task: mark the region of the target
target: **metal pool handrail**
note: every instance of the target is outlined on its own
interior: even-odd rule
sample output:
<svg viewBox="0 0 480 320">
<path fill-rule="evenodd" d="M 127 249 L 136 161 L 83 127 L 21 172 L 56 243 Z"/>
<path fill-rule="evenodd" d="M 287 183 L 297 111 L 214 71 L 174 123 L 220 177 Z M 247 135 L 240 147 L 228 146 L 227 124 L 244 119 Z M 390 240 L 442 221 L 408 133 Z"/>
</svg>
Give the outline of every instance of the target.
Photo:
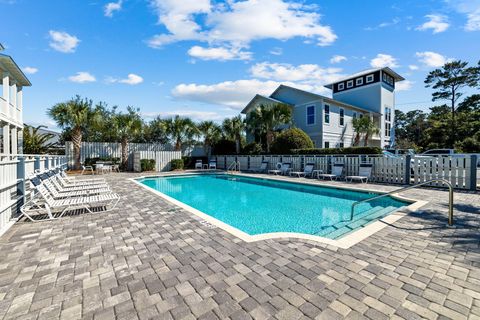
<svg viewBox="0 0 480 320">
<path fill-rule="evenodd" d="M 227 173 L 232 169 L 233 172 L 237 171 L 237 168 L 239 172 L 240 170 L 240 161 L 235 161 L 231 163 L 227 168 Z"/>
<path fill-rule="evenodd" d="M 435 182 L 441 182 L 449 186 L 449 206 L 448 219 L 448 223 L 451 227 L 453 224 L 453 186 L 448 180 L 444 179 L 432 179 L 427 181 L 407 187 L 399 189 L 383 194 L 370 198 L 359 201 L 352 204 L 350 221 L 353 220 L 355 206 L 361 203 L 367 202 L 381 198 L 400 192 L 409 190 L 418 187 Z"/>
</svg>

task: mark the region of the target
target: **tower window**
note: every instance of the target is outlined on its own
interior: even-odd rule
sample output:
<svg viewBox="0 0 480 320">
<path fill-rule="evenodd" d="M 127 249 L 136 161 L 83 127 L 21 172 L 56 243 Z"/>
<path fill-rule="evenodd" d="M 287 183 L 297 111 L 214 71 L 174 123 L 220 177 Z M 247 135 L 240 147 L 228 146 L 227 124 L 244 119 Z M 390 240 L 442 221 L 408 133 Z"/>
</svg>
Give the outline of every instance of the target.
<svg viewBox="0 0 480 320">
<path fill-rule="evenodd" d="M 315 106 L 308 106 L 306 112 L 307 120 L 306 118 L 307 124 L 307 125 L 311 125 L 315 124 Z"/>
<path fill-rule="evenodd" d="M 363 85 L 363 78 L 357 78 L 356 81 L 356 85 L 358 86 Z"/>
<path fill-rule="evenodd" d="M 368 75 L 366 77 L 366 83 L 370 83 L 374 81 L 374 75 L 372 74 Z"/>
<path fill-rule="evenodd" d="M 344 90 L 344 83 L 339 83 L 338 85 L 338 89 L 339 91 Z"/>
<path fill-rule="evenodd" d="M 347 80 L 347 88 L 352 88 L 353 86 L 353 80 L 349 80 L 348 82 Z"/>
</svg>

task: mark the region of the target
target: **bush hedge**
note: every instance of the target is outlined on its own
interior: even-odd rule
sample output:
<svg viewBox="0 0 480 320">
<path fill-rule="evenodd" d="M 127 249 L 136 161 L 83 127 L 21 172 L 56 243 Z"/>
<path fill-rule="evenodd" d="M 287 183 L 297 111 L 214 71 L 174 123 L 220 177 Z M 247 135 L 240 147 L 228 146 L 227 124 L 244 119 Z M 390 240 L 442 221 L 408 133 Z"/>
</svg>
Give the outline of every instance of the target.
<svg viewBox="0 0 480 320">
<path fill-rule="evenodd" d="M 253 142 L 246 145 L 245 146 L 242 151 L 243 154 L 250 155 L 257 155 L 262 154 L 262 148 L 261 144 L 254 142 Z"/>
<path fill-rule="evenodd" d="M 154 159 L 141 159 L 140 161 L 141 167 L 141 171 L 154 171 L 155 169 L 155 165 L 156 163 Z"/>
<path fill-rule="evenodd" d="M 371 155 L 382 154 L 382 149 L 378 147 L 348 147 L 344 148 L 314 148 L 298 149 L 292 150 L 292 154 L 305 155 L 335 155 L 339 154 L 348 155 L 371 154 Z"/>
<path fill-rule="evenodd" d="M 291 128 L 285 130 L 278 135 L 273 142 L 269 151 L 273 154 L 288 154 L 292 153 L 292 150 L 299 149 L 310 149 L 314 147 L 314 145 L 310 137 L 302 130 L 298 128 Z"/>
<path fill-rule="evenodd" d="M 182 159 L 174 159 L 172 160 L 171 161 L 171 170 L 183 170 L 184 166 L 184 160 Z"/>
</svg>

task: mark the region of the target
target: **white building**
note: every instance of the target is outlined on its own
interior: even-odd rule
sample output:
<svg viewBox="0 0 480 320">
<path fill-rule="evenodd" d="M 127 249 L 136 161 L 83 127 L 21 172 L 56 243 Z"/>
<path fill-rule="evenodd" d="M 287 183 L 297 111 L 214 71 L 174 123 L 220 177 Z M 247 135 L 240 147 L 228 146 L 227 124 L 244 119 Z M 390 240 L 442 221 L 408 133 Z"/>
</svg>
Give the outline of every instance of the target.
<svg viewBox="0 0 480 320">
<path fill-rule="evenodd" d="M 2 96 L 0 96 L 0 154 L 13 154 L 22 153 L 23 121 L 23 87 L 31 86 L 30 82 L 15 62 L 10 56 L 0 53 L 0 65 L 1 87 Z M 5 49 L 0 43 L 0 52 Z"/>
<path fill-rule="evenodd" d="M 311 138 L 317 148 L 347 147 L 352 146 L 355 133 L 352 127 L 352 119 L 356 117 L 367 116 L 371 117 L 379 130 L 379 134 L 370 138 L 369 145 L 385 148 L 394 145 L 394 130 L 393 126 L 395 105 L 395 83 L 405 79 L 386 66 L 386 68 L 370 69 L 352 75 L 331 84 L 325 86 L 332 90 L 332 98 L 327 97 L 288 86 L 281 85 L 268 97 L 256 95 L 241 112 L 246 114 L 262 104 L 271 105 L 282 103 L 292 106 L 294 125 L 307 133 Z M 247 133 L 247 139 L 251 141 L 253 137 Z"/>
</svg>

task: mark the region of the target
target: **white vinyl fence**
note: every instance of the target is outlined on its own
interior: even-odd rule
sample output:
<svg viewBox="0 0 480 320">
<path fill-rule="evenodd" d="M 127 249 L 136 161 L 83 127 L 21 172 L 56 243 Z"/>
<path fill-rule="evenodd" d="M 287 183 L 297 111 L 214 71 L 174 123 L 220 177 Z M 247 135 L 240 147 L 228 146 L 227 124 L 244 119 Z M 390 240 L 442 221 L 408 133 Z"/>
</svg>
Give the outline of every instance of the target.
<svg viewBox="0 0 480 320">
<path fill-rule="evenodd" d="M 182 151 L 138 151 L 134 153 L 133 157 L 134 165 L 134 171 L 139 172 L 140 170 L 140 159 L 151 159 L 155 160 L 155 171 L 161 172 L 162 171 L 171 171 L 171 161 L 175 159 L 182 159 Z"/>
<path fill-rule="evenodd" d="M 274 169 L 278 163 L 291 162 L 293 170 L 302 171 L 306 163 L 313 163 L 316 169 L 327 173 L 331 172 L 332 164 L 341 163 L 345 164 L 344 175 L 358 175 L 359 165 L 363 163 L 369 163 L 373 165 L 371 181 L 375 182 L 397 184 L 414 184 L 440 178 L 447 180 L 457 189 L 476 190 L 477 186 L 477 155 L 464 154 L 464 155 L 434 157 L 416 156 L 408 156 L 389 158 L 379 155 L 257 155 L 253 156 L 241 155 L 223 155 L 211 156 L 216 160 L 218 169 L 226 169 L 235 161 L 239 162 L 241 170 L 258 169 L 262 161 L 268 161 L 268 169 Z M 431 186 L 445 187 L 442 183 L 434 182 Z"/>
<path fill-rule="evenodd" d="M 29 199 L 31 193 L 30 189 L 29 178 L 36 170 L 44 171 L 43 170 L 66 166 L 66 157 L 53 155 L 4 155 L 0 154 L 0 236 L 12 225 L 19 213 L 19 209 L 25 200 Z"/>
</svg>

